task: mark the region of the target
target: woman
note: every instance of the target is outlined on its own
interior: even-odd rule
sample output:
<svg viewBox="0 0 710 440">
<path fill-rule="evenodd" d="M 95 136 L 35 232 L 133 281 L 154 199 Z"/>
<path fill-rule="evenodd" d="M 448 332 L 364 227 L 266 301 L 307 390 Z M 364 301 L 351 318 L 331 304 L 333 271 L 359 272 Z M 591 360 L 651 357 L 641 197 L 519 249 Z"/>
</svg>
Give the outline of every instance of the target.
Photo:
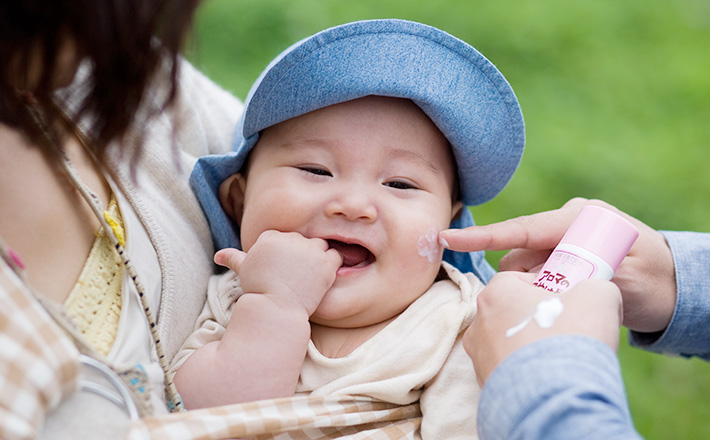
<svg viewBox="0 0 710 440">
<path fill-rule="evenodd" d="M 105 424 L 117 419 L 92 395 L 75 391 L 88 375 L 79 365 L 79 352 L 110 366 L 131 388 L 140 414 L 163 413 L 181 404 L 163 370 L 190 331 L 203 302 L 213 251 L 208 227 L 186 181 L 196 156 L 226 151 L 241 104 L 176 56 L 191 23 L 198 0 L 39 0 L 1 3 L 0 8 L 0 202 L 0 302 L 0 315 L 0 438 L 31 438 L 51 430 L 53 438 L 80 437 L 79 432 L 102 426 L 101 437 L 122 432 Z"/>
</svg>

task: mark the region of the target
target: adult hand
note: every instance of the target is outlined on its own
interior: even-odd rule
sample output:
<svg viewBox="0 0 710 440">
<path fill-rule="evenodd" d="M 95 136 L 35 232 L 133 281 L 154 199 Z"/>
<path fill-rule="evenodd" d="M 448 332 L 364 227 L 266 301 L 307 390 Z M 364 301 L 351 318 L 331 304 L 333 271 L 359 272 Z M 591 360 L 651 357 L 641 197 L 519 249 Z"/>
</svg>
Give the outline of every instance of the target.
<svg viewBox="0 0 710 440">
<path fill-rule="evenodd" d="M 246 293 L 255 293 L 268 295 L 281 304 L 292 304 L 296 307 L 302 307 L 309 317 L 318 306 L 325 294 L 335 281 L 338 268 L 342 265 L 342 256 L 336 249 L 329 249 L 327 241 L 317 238 L 307 238 L 296 232 L 287 233 L 270 230 L 262 233 L 247 253 L 234 249 L 222 249 L 216 253 L 214 259 L 217 264 L 225 266 L 239 274 L 242 290 Z"/>
<path fill-rule="evenodd" d="M 623 324 L 629 328 L 641 332 L 654 332 L 664 330 L 670 321 L 675 307 L 676 285 L 673 259 L 669 248 L 662 234 L 605 202 L 576 198 L 569 201 L 560 209 L 514 218 L 498 223 L 482 226 L 474 226 L 460 230 L 448 230 L 440 232 L 440 237 L 448 248 L 457 251 L 501 250 L 513 249 L 500 260 L 500 271 L 511 270 L 537 272 L 560 240 L 583 206 L 590 204 L 601 206 L 620 214 L 636 226 L 640 234 L 628 255 L 617 270 L 613 280 L 621 290 L 624 302 L 624 315 Z"/>
<path fill-rule="evenodd" d="M 517 349 L 541 339 L 559 335 L 576 334 L 588 336 L 600 340 L 616 351 L 618 347 L 619 329 L 621 324 L 622 310 L 621 296 L 618 289 L 613 283 L 596 280 L 584 281 L 560 295 L 552 294 L 545 290 L 531 285 L 533 275 L 517 272 L 501 272 L 493 277 L 488 285 L 480 293 L 477 299 L 478 309 L 476 316 L 464 335 L 463 344 L 475 367 L 478 382 L 482 386 L 497 365 Z M 523 322 L 535 313 L 537 305 L 542 301 L 555 297 L 560 299 L 563 305 L 562 310 L 549 328 L 541 328 L 534 319 L 529 322 L 516 333 L 506 336 L 508 331 Z"/>
</svg>

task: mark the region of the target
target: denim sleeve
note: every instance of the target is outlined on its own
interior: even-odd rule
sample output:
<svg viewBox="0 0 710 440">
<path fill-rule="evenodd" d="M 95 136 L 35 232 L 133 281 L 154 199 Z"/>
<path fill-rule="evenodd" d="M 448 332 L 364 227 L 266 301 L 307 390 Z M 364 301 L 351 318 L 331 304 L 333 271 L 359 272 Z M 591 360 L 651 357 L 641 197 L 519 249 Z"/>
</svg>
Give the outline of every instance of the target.
<svg viewBox="0 0 710 440">
<path fill-rule="evenodd" d="M 495 369 L 484 386 L 479 404 L 478 421 L 479 437 L 483 440 L 579 439 L 634 440 L 642 439 L 633 427 L 617 357 L 611 349 L 600 341 L 582 336 L 556 336 L 541 340 L 520 349 L 507 358 Z"/>
<path fill-rule="evenodd" d="M 657 333 L 648 333 L 628 332 L 631 345 L 655 352 L 689 357 L 694 355 L 710 362 L 710 234 L 706 233 L 662 231 L 672 251 L 675 267 L 677 290 L 677 298 L 675 310 L 667 329 Z"/>
</svg>

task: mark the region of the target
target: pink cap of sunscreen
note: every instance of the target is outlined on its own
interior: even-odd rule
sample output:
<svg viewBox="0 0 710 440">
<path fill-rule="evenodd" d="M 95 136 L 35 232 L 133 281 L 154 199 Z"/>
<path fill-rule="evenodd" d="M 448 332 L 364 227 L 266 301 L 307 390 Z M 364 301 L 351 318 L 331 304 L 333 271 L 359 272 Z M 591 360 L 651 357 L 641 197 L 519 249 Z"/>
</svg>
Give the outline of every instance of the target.
<svg viewBox="0 0 710 440">
<path fill-rule="evenodd" d="M 578 246 L 595 254 L 604 260 L 615 271 L 628 252 L 640 233 L 631 223 L 617 214 L 599 206 L 587 205 L 580 212 L 560 242 Z"/>
</svg>

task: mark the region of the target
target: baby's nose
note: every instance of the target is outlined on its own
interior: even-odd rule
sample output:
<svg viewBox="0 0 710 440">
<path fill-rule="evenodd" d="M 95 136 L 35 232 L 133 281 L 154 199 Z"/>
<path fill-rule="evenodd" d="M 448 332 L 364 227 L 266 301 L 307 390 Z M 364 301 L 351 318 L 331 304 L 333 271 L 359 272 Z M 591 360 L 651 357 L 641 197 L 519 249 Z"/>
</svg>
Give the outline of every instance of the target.
<svg viewBox="0 0 710 440">
<path fill-rule="evenodd" d="M 326 206 L 326 215 L 330 217 L 335 216 L 341 216 L 349 220 L 356 221 L 354 220 L 374 221 L 377 217 L 377 209 L 375 204 L 367 194 L 349 191 L 351 192 L 340 194 L 333 198 Z"/>
</svg>

